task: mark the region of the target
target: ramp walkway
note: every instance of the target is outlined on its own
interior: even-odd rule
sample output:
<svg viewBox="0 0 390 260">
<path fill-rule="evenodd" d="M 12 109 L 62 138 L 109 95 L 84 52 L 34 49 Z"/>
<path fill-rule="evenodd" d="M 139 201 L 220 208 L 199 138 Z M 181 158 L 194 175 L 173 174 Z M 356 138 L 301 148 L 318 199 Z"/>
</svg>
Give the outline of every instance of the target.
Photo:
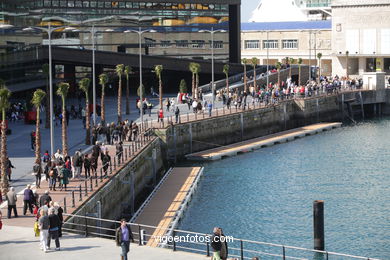
<svg viewBox="0 0 390 260">
<path fill-rule="evenodd" d="M 152 238 L 166 236 L 170 235 L 169 231 L 175 228 L 185 209 L 197 185 L 199 179 L 203 171 L 203 167 L 175 167 L 168 172 L 153 192 L 130 221 L 139 224 L 148 226 L 144 229 L 146 233 L 144 241 L 150 246 L 155 247 L 159 246 L 159 240 Z"/>
<path fill-rule="evenodd" d="M 230 145 L 220 147 L 186 155 L 186 158 L 190 160 L 200 160 L 198 161 L 217 160 L 221 159 L 224 157 L 234 156 L 240 153 L 247 152 L 266 147 L 286 142 L 302 137 L 315 134 L 324 131 L 330 130 L 336 128 L 341 127 L 341 123 L 337 122 L 333 123 L 320 123 L 306 126 L 285 131 L 261 137 L 248 140 Z"/>
</svg>

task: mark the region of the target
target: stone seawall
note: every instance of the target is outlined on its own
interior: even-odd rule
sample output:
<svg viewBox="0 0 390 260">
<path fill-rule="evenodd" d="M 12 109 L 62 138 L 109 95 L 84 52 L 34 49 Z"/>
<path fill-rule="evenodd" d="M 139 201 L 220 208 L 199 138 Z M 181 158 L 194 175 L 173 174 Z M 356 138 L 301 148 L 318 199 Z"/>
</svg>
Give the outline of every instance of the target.
<svg viewBox="0 0 390 260">
<path fill-rule="evenodd" d="M 289 129 L 313 123 L 322 122 L 340 121 L 342 117 L 341 108 L 338 96 L 325 96 L 325 97 L 296 100 L 289 100 L 270 107 L 263 108 L 240 112 L 232 114 L 175 125 L 163 130 L 159 130 L 158 133 L 167 149 L 168 153 L 168 159 L 177 161 L 183 159 L 185 154 L 196 152 L 245 140 L 270 134 Z"/>
<path fill-rule="evenodd" d="M 123 166 L 116 175 L 112 176 L 110 181 L 104 186 L 98 190 L 83 204 L 75 211 L 74 215 L 91 216 L 100 217 L 106 219 L 116 219 L 120 217 L 130 217 L 132 209 L 131 208 L 132 204 L 136 208 L 136 204 L 141 204 L 147 195 L 153 187 L 154 181 L 154 171 L 156 174 L 156 180 L 158 181 L 167 169 L 164 152 L 161 145 L 161 139 L 156 138 L 147 146 L 129 163 Z M 70 218 L 65 222 L 72 223 L 85 224 L 85 220 L 78 218 Z M 88 220 L 88 225 L 98 225 L 98 221 Z M 102 227 L 110 227 L 108 223 L 102 223 Z M 89 232 L 99 232 L 94 228 L 90 228 Z M 74 229 L 84 230 L 84 227 L 79 227 L 75 226 Z M 155 156 L 153 159 L 153 150 L 155 150 Z"/>
</svg>

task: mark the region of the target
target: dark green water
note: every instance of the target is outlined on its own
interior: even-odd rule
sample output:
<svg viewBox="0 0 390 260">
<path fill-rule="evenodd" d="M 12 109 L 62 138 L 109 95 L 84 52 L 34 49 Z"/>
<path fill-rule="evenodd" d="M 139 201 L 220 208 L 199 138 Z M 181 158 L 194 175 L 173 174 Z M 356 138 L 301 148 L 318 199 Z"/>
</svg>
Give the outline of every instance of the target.
<svg viewBox="0 0 390 260">
<path fill-rule="evenodd" d="M 224 228 L 225 234 L 240 238 L 309 248 L 313 248 L 312 211 L 312 201 L 319 199 L 325 201 L 325 228 L 326 250 L 350 254 L 390 259 L 390 118 L 365 122 L 354 126 L 349 126 L 301 139 L 285 144 L 278 145 L 242 155 L 204 164 L 205 170 L 199 186 L 180 224 L 180 229 L 209 233 L 215 225 Z"/>
</svg>

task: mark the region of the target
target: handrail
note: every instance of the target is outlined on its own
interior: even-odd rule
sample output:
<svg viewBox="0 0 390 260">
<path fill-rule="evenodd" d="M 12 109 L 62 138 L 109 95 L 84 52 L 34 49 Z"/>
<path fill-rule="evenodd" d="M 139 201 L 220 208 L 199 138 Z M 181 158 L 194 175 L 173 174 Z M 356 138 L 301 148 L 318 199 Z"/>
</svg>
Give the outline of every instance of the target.
<svg viewBox="0 0 390 260">
<path fill-rule="evenodd" d="M 234 238 L 234 241 L 239 241 L 252 244 L 265 245 L 273 247 L 277 247 L 285 249 L 292 249 L 296 250 L 309 252 L 314 253 L 319 253 L 327 255 L 332 255 L 351 258 L 358 259 L 381 260 L 377 258 L 372 258 L 353 255 L 328 251 L 324 251 L 293 246 L 288 246 L 280 244 L 265 242 L 251 240 L 245 239 Z M 73 218 L 78 218 L 94 220 L 102 221 L 110 223 L 120 223 L 120 221 L 111 220 L 79 215 L 69 214 L 63 213 L 64 216 L 70 216 Z M 210 236 L 210 234 L 189 231 L 176 229 L 172 229 L 175 234 L 180 233 L 192 234 L 200 236 Z M 252 253 L 272 255 L 271 253 L 267 252 L 259 251 L 251 249 L 242 249 L 231 247 L 232 250 L 245 252 Z M 146 228 L 162 229 L 162 227 L 158 227 L 154 226 L 135 223 L 128 223 L 130 226 Z M 306 259 L 304 258 L 297 257 L 291 256 L 284 256 L 285 258 L 296 259 Z M 195 251 L 199 250 L 199 248 L 189 248 Z M 65 221 L 64 225 L 71 225 L 74 223 L 66 223 Z M 104 228 L 107 230 L 115 231 L 115 229 Z M 273 254 L 276 256 L 281 257 L 283 255 Z M 100 228 L 97 226 L 91 226 L 95 228 Z M 175 246 L 176 248 L 180 248 L 179 246 Z M 91 227 L 90 223 L 88 226 Z M 192 242 L 186 242 L 191 243 Z"/>
</svg>

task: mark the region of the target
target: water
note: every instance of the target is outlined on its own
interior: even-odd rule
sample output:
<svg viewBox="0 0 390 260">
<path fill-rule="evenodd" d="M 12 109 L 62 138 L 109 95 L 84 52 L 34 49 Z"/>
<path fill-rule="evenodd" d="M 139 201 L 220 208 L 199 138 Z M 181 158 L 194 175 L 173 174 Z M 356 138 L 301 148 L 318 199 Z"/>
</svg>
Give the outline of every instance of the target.
<svg viewBox="0 0 390 260">
<path fill-rule="evenodd" d="M 205 170 L 199 186 L 180 224 L 179 229 L 208 233 L 216 226 L 223 227 L 225 234 L 240 238 L 284 244 L 308 248 L 313 248 L 312 209 L 313 200 L 325 200 L 325 246 L 328 251 L 390 259 L 390 118 L 361 123 L 356 126 L 348 126 L 301 139 L 286 144 L 282 144 L 214 162 L 204 164 Z"/>
</svg>

